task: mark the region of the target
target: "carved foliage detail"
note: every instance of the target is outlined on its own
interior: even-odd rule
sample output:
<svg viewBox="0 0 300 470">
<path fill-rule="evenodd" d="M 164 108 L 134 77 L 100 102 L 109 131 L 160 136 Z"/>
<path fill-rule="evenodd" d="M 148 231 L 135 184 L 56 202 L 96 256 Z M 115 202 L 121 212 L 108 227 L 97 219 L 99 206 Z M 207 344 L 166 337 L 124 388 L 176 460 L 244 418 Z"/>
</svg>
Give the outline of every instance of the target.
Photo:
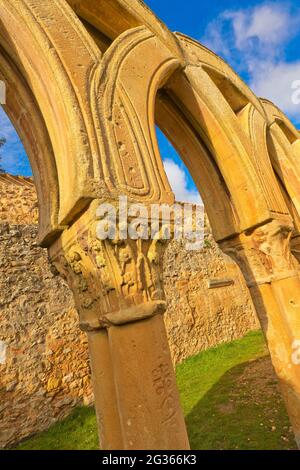
<svg viewBox="0 0 300 470">
<path fill-rule="evenodd" d="M 233 241 L 227 241 L 220 244 L 222 250 L 234 259 L 240 267 L 249 285 L 259 284 L 290 276 L 296 271 L 295 261 L 291 254 L 290 247 L 290 241 L 293 227 L 282 225 L 275 220 L 265 225 L 257 228 L 249 233 L 243 234 Z"/>
<path fill-rule="evenodd" d="M 59 253 L 52 257 L 52 262 L 73 290 L 75 300 L 80 316 L 81 325 L 86 329 L 101 327 L 105 322 L 105 315 L 122 312 L 138 305 L 154 303 L 160 304 L 164 299 L 164 293 L 162 285 L 162 257 L 164 249 L 162 240 L 122 240 L 118 239 L 112 240 L 97 240 L 94 222 L 84 232 L 77 234 L 76 238 L 64 246 Z"/>
</svg>

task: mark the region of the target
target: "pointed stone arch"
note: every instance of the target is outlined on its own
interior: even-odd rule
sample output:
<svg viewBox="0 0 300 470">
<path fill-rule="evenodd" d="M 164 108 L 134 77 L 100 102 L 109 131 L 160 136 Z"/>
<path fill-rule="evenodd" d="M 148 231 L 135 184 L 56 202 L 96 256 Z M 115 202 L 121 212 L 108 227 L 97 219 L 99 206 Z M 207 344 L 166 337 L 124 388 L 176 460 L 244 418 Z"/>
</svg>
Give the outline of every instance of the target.
<svg viewBox="0 0 300 470">
<path fill-rule="evenodd" d="M 175 199 L 164 171 L 155 136 L 155 104 L 157 92 L 173 72 L 181 66 L 180 60 L 173 55 L 168 48 L 164 46 L 152 32 L 142 26 L 123 33 L 104 54 L 101 66 L 97 72 L 93 86 L 93 95 L 92 99 L 99 119 L 100 136 L 105 178 L 112 191 L 121 191 L 132 200 L 148 203 L 158 201 L 172 204 Z M 141 59 L 145 56 L 149 57 L 147 63 Z M 130 177 L 130 171 L 134 172 Z"/>
<path fill-rule="evenodd" d="M 256 125 L 259 121 L 261 126 L 265 126 L 266 118 L 263 107 L 258 99 L 226 63 L 210 51 L 195 41 L 185 36 L 177 34 L 187 63 L 183 73 L 176 73 L 167 84 L 166 89 L 173 99 L 178 100 L 179 105 L 199 135 L 219 169 L 222 175 L 239 219 L 239 226 L 235 228 L 239 232 L 272 219 L 277 214 L 284 214 L 288 216 L 288 211 L 284 201 L 279 192 L 268 156 L 264 148 L 258 164 L 257 145 L 251 138 L 257 131 Z M 274 185 L 274 193 L 272 196 L 265 190 L 268 185 Z M 227 233 L 227 237 L 233 235 L 233 231 Z M 259 134 L 267 132 L 261 128 Z"/>
<path fill-rule="evenodd" d="M 299 162 L 300 152 L 300 138 L 299 131 L 295 128 L 287 117 L 276 105 L 264 99 L 260 101 L 264 107 L 269 123 L 268 141 L 267 141 L 269 152 L 273 167 L 282 188 L 282 190 L 294 221 L 295 228 L 291 242 L 293 252 L 298 259 L 300 259 L 299 247 L 300 241 L 300 168 Z"/>
<path fill-rule="evenodd" d="M 52 261 L 73 289 L 80 317 L 81 328 L 88 332 L 101 443 L 104 448 L 134 448 L 181 449 L 189 446 L 162 319 L 165 303 L 161 275 L 161 260 L 164 249 L 161 240 L 98 240 L 97 235 L 97 206 L 104 201 L 115 204 L 119 195 L 124 194 L 133 202 L 173 204 L 174 198 L 163 168 L 155 137 L 155 119 L 182 155 L 207 205 L 214 233 L 222 249 L 236 260 L 241 267 L 260 316 L 298 442 L 300 442 L 300 389 L 299 366 L 291 363 L 292 341 L 299 333 L 300 280 L 289 246 L 293 226 L 290 199 L 296 205 L 298 169 L 294 156 L 299 147 L 299 137 L 282 115 L 272 121 L 265 102 L 261 102 L 226 64 L 212 52 L 186 36 L 171 33 L 139 0 L 50 0 L 0 0 L 0 76 L 17 89 L 15 103 L 9 89 L 7 110 L 26 144 L 36 178 L 41 208 L 41 242 L 48 247 Z M 274 132 L 293 162 L 292 175 L 278 164 L 279 149 L 269 151 Z M 280 177 L 282 192 L 272 169 L 272 163 Z"/>
<path fill-rule="evenodd" d="M 299 444 L 299 397 L 300 373 L 298 365 L 292 362 L 293 348 L 300 333 L 299 326 L 299 311 L 290 305 L 298 305 L 298 294 L 291 300 L 291 292 L 298 292 L 300 285 L 296 266 L 291 255 L 290 246 L 291 233 L 298 221 L 295 217 L 286 190 L 281 191 L 282 181 L 278 182 L 272 168 L 272 158 L 269 152 L 268 138 L 270 130 L 268 117 L 261 103 L 228 66 L 211 52 L 188 38 L 178 35 L 183 46 L 184 55 L 187 62 L 185 69 L 174 74 L 166 85 L 162 99 L 169 111 L 163 115 L 170 127 L 170 103 L 177 108 L 177 123 L 181 114 L 198 135 L 198 141 L 202 142 L 202 149 L 198 148 L 198 159 L 194 154 L 195 162 L 201 158 L 203 163 L 203 144 L 210 157 L 210 163 L 214 162 L 222 177 L 223 193 L 228 198 L 227 209 L 224 214 L 229 214 L 228 208 L 233 208 L 231 217 L 225 216 L 222 221 L 235 221 L 232 225 L 225 225 L 228 232 L 220 236 L 218 222 L 213 216 L 208 204 L 208 214 L 211 220 L 214 233 L 218 240 L 221 248 L 239 264 L 247 283 L 265 334 L 275 369 L 279 377 L 282 390 L 298 444 Z M 291 125 L 286 120 L 284 127 L 288 138 L 292 139 L 293 151 L 297 148 L 296 134 L 291 132 Z M 199 167 L 194 171 L 200 180 L 204 201 L 208 192 L 205 186 L 205 182 L 201 181 Z M 192 150 L 184 136 L 180 134 L 188 148 Z M 193 162 L 189 165 L 193 172 Z M 162 129 L 165 124 L 161 121 Z M 209 172 L 211 177 L 212 167 Z"/>
<path fill-rule="evenodd" d="M 52 235 L 69 223 L 76 213 L 80 212 L 99 191 L 97 185 L 100 171 L 97 156 L 93 161 L 93 156 L 97 154 L 97 143 L 91 110 L 88 105 L 89 101 L 89 85 L 90 75 L 101 59 L 101 53 L 74 13 L 64 1 L 42 2 L 20 0 L 14 1 L 0 1 L 1 25 L 0 43 L 3 53 L 13 65 L 15 77 L 10 83 L 12 89 L 18 82 L 23 81 L 39 108 L 41 127 L 46 128 L 51 145 L 53 158 L 39 162 L 39 167 L 46 175 L 50 170 L 57 206 L 51 204 L 51 222 L 42 220 L 49 215 L 43 213 L 43 205 L 41 205 L 41 226 L 48 227 L 48 233 L 41 233 L 41 238 L 53 238 Z M 34 172 L 37 168 L 36 155 L 29 151 L 29 156 Z M 10 113 L 12 120 L 17 122 L 17 118 Z M 64 191 L 67 186 L 70 191 Z"/>
</svg>

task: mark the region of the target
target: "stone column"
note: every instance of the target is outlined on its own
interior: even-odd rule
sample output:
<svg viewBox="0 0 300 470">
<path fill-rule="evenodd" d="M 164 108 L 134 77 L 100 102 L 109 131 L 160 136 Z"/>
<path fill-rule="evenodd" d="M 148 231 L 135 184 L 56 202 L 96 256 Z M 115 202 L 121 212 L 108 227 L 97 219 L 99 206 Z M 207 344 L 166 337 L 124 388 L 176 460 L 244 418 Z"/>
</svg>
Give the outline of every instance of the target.
<svg viewBox="0 0 300 470">
<path fill-rule="evenodd" d="M 113 359 L 115 379 L 124 445 L 124 449 L 156 449 L 161 450 L 168 449 L 173 450 L 188 449 L 189 445 L 182 413 L 172 364 L 162 314 L 134 323 L 109 328 L 108 332 Z"/>
<path fill-rule="evenodd" d="M 166 306 L 161 282 L 163 243 L 159 240 L 121 240 L 117 237 L 112 240 L 97 240 L 96 202 L 94 201 L 89 210 L 74 223 L 71 228 L 65 230 L 49 250 L 51 260 L 72 289 L 80 318 L 80 326 L 88 335 L 97 415 L 99 427 L 100 443 L 102 449 L 188 449 L 189 445 L 166 334 L 163 317 Z"/>
<path fill-rule="evenodd" d="M 123 442 L 118 409 L 116 405 L 117 401 L 114 380 L 112 360 L 108 339 L 107 331 L 103 329 L 88 332 L 89 352 L 91 364 L 93 387 L 95 398 L 95 406 L 97 417 L 99 437 L 100 448 L 106 450 L 123 449 Z"/>
<path fill-rule="evenodd" d="M 293 228 L 274 220 L 267 224 L 253 229 L 235 238 L 220 243 L 221 249 L 235 260 L 242 270 L 251 294 L 268 346 L 275 371 L 279 379 L 282 392 L 299 449 L 300 447 L 300 357 L 299 351 L 300 329 L 300 282 L 296 261 L 293 257 L 290 250 L 290 240 Z"/>
</svg>

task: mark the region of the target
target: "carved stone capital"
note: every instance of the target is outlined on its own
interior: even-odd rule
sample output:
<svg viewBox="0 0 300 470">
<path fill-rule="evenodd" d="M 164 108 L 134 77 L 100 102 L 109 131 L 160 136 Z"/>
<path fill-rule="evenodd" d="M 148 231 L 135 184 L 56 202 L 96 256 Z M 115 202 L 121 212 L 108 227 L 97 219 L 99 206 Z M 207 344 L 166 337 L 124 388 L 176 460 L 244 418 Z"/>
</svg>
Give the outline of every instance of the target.
<svg viewBox="0 0 300 470">
<path fill-rule="evenodd" d="M 64 231 L 58 240 L 49 249 L 50 260 L 72 289 L 74 294 L 76 304 L 80 317 L 80 325 L 82 329 L 88 331 L 132 322 L 163 313 L 166 308 L 164 293 L 162 286 L 162 257 L 166 240 L 154 239 L 144 240 L 120 239 L 121 238 L 101 240 L 97 238 L 96 200 L 89 210 L 68 229 Z"/>
<path fill-rule="evenodd" d="M 264 225 L 250 230 L 232 239 L 227 240 L 220 243 L 220 248 L 238 264 L 242 271 L 246 280 L 248 287 L 263 284 L 290 277 L 298 276 L 296 263 L 291 253 L 290 246 L 290 242 L 292 234 L 292 227 L 281 223 L 276 219 Z"/>
</svg>

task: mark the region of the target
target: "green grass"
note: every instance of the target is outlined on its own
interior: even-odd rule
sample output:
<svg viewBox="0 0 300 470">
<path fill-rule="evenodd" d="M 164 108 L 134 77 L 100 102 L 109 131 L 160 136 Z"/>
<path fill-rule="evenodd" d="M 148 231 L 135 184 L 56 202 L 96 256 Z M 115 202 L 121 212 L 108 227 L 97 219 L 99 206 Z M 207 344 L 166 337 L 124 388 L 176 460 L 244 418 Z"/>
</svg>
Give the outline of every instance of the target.
<svg viewBox="0 0 300 470">
<path fill-rule="evenodd" d="M 86 407 L 79 407 L 66 419 L 51 426 L 48 430 L 37 435 L 21 443 L 17 448 L 17 450 L 98 450 L 98 438 L 96 428 L 96 419 L 94 409 Z"/>
<path fill-rule="evenodd" d="M 257 449 L 266 450 L 295 448 L 296 446 L 285 409 L 278 388 L 277 382 L 273 372 L 265 343 L 261 332 L 253 332 L 240 340 L 232 342 L 204 352 L 186 361 L 177 367 L 177 379 L 184 411 L 192 449 Z"/>
<path fill-rule="evenodd" d="M 177 367 L 177 380 L 192 449 L 292 449 L 296 447 L 287 416 L 270 363 L 269 358 L 261 332 L 252 332 L 242 339 L 211 349 L 185 361 Z M 77 408 L 72 415 L 60 423 L 55 424 L 47 431 L 29 439 L 18 446 L 20 450 L 75 449 L 73 450 L 97 449 L 96 417 L 92 408 Z"/>
</svg>

